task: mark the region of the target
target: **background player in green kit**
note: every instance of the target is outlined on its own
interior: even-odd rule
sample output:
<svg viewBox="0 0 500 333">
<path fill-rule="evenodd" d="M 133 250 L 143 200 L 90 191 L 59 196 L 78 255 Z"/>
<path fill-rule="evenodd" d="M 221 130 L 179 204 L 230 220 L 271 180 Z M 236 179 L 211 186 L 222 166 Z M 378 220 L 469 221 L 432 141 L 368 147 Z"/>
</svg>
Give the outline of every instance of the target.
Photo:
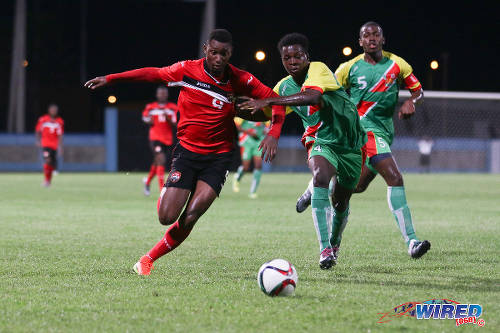
<svg viewBox="0 0 500 333">
<path fill-rule="evenodd" d="M 408 247 L 408 253 L 413 258 L 419 258 L 429 250 L 431 245 L 429 241 L 419 241 L 415 233 L 409 208 L 407 204 L 403 178 L 392 155 L 390 147 L 393 141 L 394 134 L 393 117 L 398 99 L 399 86 L 404 84 L 411 91 L 411 97 L 403 103 L 398 114 L 400 119 L 410 118 L 415 112 L 415 104 L 421 102 L 423 95 L 421 85 L 417 78 L 413 75 L 411 66 L 401 58 L 382 49 L 385 42 L 381 26 L 374 22 L 367 22 L 360 28 L 359 44 L 363 48 L 364 53 L 339 66 L 335 74 L 340 83 L 349 91 L 351 100 L 356 104 L 361 123 L 368 135 L 368 140 L 364 148 L 367 158 L 359 183 L 355 189 L 355 193 L 362 193 L 379 172 L 388 185 L 387 194 L 389 207 L 395 218 L 402 235 Z M 309 188 L 299 199 L 297 203 L 297 211 L 301 212 L 309 205 L 311 193 Z"/>
<path fill-rule="evenodd" d="M 308 165 L 313 175 L 312 208 L 312 215 L 320 246 L 320 268 L 328 269 L 335 264 L 343 230 L 346 225 L 349 213 L 349 200 L 358 182 L 363 162 L 361 148 L 366 141 L 366 135 L 361 126 L 355 106 L 326 65 L 320 62 L 310 62 L 308 51 L 308 39 L 304 35 L 293 33 L 285 36 L 279 41 L 278 46 L 284 67 L 290 75 L 281 80 L 274 89 L 281 97 L 249 101 L 238 105 L 243 110 L 257 110 L 274 105 L 287 105 L 287 113 L 294 111 L 301 117 L 305 130 L 302 141 L 308 152 Z M 338 181 L 332 198 L 333 208 L 328 195 L 328 185 L 333 176 Z"/>
<path fill-rule="evenodd" d="M 246 120 L 236 117 L 235 122 L 239 135 L 239 143 L 242 162 L 234 176 L 233 183 L 233 192 L 240 192 L 240 181 L 244 173 L 250 170 L 252 160 L 254 165 L 252 185 L 251 185 L 249 197 L 253 199 L 257 198 L 257 189 L 260 182 L 262 171 L 262 162 L 261 153 L 259 150 L 260 143 L 267 133 L 268 129 L 266 122 L 255 122 Z"/>
</svg>

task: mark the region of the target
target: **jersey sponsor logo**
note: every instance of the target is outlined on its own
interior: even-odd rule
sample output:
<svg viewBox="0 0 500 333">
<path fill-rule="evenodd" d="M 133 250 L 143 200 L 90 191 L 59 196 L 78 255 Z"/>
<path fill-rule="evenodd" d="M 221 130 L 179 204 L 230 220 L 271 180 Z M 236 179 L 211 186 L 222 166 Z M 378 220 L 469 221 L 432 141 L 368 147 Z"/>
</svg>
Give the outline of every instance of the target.
<svg viewBox="0 0 500 333">
<path fill-rule="evenodd" d="M 167 86 L 180 86 L 200 91 L 225 103 L 231 103 L 230 97 L 229 93 L 217 86 L 209 83 L 200 81 L 190 77 L 184 74 L 182 81 L 174 82 L 169 82 Z"/>
<path fill-rule="evenodd" d="M 169 178 L 170 182 L 175 183 L 179 181 L 181 177 L 182 173 L 178 171 L 174 171 L 170 173 Z"/>
<path fill-rule="evenodd" d="M 253 80 L 253 76 L 249 76 L 251 77 L 247 80 L 247 85 L 251 83 L 250 82 Z"/>
<path fill-rule="evenodd" d="M 195 85 L 205 88 L 210 89 L 210 85 L 199 81 L 195 83 L 197 84 Z"/>
<path fill-rule="evenodd" d="M 386 74 L 385 81 L 385 85 L 388 87 L 392 85 L 396 79 L 396 78 L 395 74 L 391 73 L 387 75 Z"/>
<path fill-rule="evenodd" d="M 389 67 L 384 73 L 380 79 L 378 80 L 376 84 L 371 87 L 369 91 L 372 92 L 384 92 L 388 90 L 395 83 L 398 76 L 400 72 L 400 69 L 396 62 L 392 61 L 394 62 Z"/>
</svg>

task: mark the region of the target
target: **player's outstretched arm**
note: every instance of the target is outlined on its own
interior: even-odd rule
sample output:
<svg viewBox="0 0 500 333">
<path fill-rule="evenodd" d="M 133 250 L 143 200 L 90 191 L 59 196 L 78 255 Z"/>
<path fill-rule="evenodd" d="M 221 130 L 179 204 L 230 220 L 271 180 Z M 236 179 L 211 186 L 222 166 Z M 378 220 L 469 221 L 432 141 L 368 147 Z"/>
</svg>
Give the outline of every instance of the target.
<svg viewBox="0 0 500 333">
<path fill-rule="evenodd" d="M 86 88 L 93 89 L 99 88 L 115 82 L 159 82 L 163 81 L 160 75 L 160 68 L 154 67 L 147 67 L 115 74 L 111 74 L 104 76 L 100 76 L 90 80 L 85 83 L 84 85 Z"/>
<path fill-rule="evenodd" d="M 274 105 L 292 106 L 307 105 L 316 105 L 321 103 L 321 97 L 322 93 L 314 89 L 307 89 L 299 93 L 287 96 L 280 96 L 257 100 L 250 100 L 242 103 L 237 106 L 243 111 L 250 111 L 252 114 L 263 108 Z"/>
<path fill-rule="evenodd" d="M 411 97 L 407 100 L 404 102 L 399 111 L 398 115 L 399 119 L 408 119 L 414 115 L 416 110 L 415 106 L 423 102 L 423 91 L 421 88 L 414 91 L 411 91 Z"/>
</svg>

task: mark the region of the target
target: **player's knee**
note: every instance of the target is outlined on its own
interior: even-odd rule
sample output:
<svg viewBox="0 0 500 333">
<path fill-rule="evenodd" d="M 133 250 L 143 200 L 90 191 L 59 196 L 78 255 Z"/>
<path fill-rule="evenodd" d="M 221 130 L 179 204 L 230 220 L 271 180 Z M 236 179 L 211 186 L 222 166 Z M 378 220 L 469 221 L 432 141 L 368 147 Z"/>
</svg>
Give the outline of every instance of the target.
<svg viewBox="0 0 500 333">
<path fill-rule="evenodd" d="M 399 172 L 392 174 L 389 180 L 388 185 L 391 186 L 402 186 L 404 185 L 403 178 L 402 174 Z"/>
<path fill-rule="evenodd" d="M 315 187 L 319 187 L 328 188 L 330 180 L 328 176 L 318 170 L 314 170 L 313 173 L 313 186 Z"/>
</svg>

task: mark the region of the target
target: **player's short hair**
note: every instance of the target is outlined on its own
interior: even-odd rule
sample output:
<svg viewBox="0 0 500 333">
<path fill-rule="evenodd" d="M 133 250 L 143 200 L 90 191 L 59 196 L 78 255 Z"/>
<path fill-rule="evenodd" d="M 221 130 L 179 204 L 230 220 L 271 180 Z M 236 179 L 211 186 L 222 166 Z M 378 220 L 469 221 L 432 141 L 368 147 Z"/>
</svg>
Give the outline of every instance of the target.
<svg viewBox="0 0 500 333">
<path fill-rule="evenodd" d="M 49 109 L 53 107 L 59 108 L 59 106 L 55 103 L 50 103 L 47 107 L 47 109 Z"/>
<path fill-rule="evenodd" d="M 366 27 L 371 26 L 375 26 L 379 27 L 380 30 L 383 36 L 383 30 L 380 24 L 374 21 L 369 21 L 365 23 L 360 27 L 359 34 L 361 37 L 362 30 Z"/>
<path fill-rule="evenodd" d="M 277 45 L 278 51 L 281 53 L 283 47 L 293 45 L 300 45 L 304 50 L 307 54 L 309 51 L 309 42 L 308 38 L 304 35 L 300 33 L 290 33 L 282 37 L 279 41 Z"/>
<path fill-rule="evenodd" d="M 222 43 L 228 43 L 233 46 L 232 36 L 231 34 L 228 30 L 224 29 L 215 29 L 209 34 L 208 41 L 215 40 Z"/>
</svg>

